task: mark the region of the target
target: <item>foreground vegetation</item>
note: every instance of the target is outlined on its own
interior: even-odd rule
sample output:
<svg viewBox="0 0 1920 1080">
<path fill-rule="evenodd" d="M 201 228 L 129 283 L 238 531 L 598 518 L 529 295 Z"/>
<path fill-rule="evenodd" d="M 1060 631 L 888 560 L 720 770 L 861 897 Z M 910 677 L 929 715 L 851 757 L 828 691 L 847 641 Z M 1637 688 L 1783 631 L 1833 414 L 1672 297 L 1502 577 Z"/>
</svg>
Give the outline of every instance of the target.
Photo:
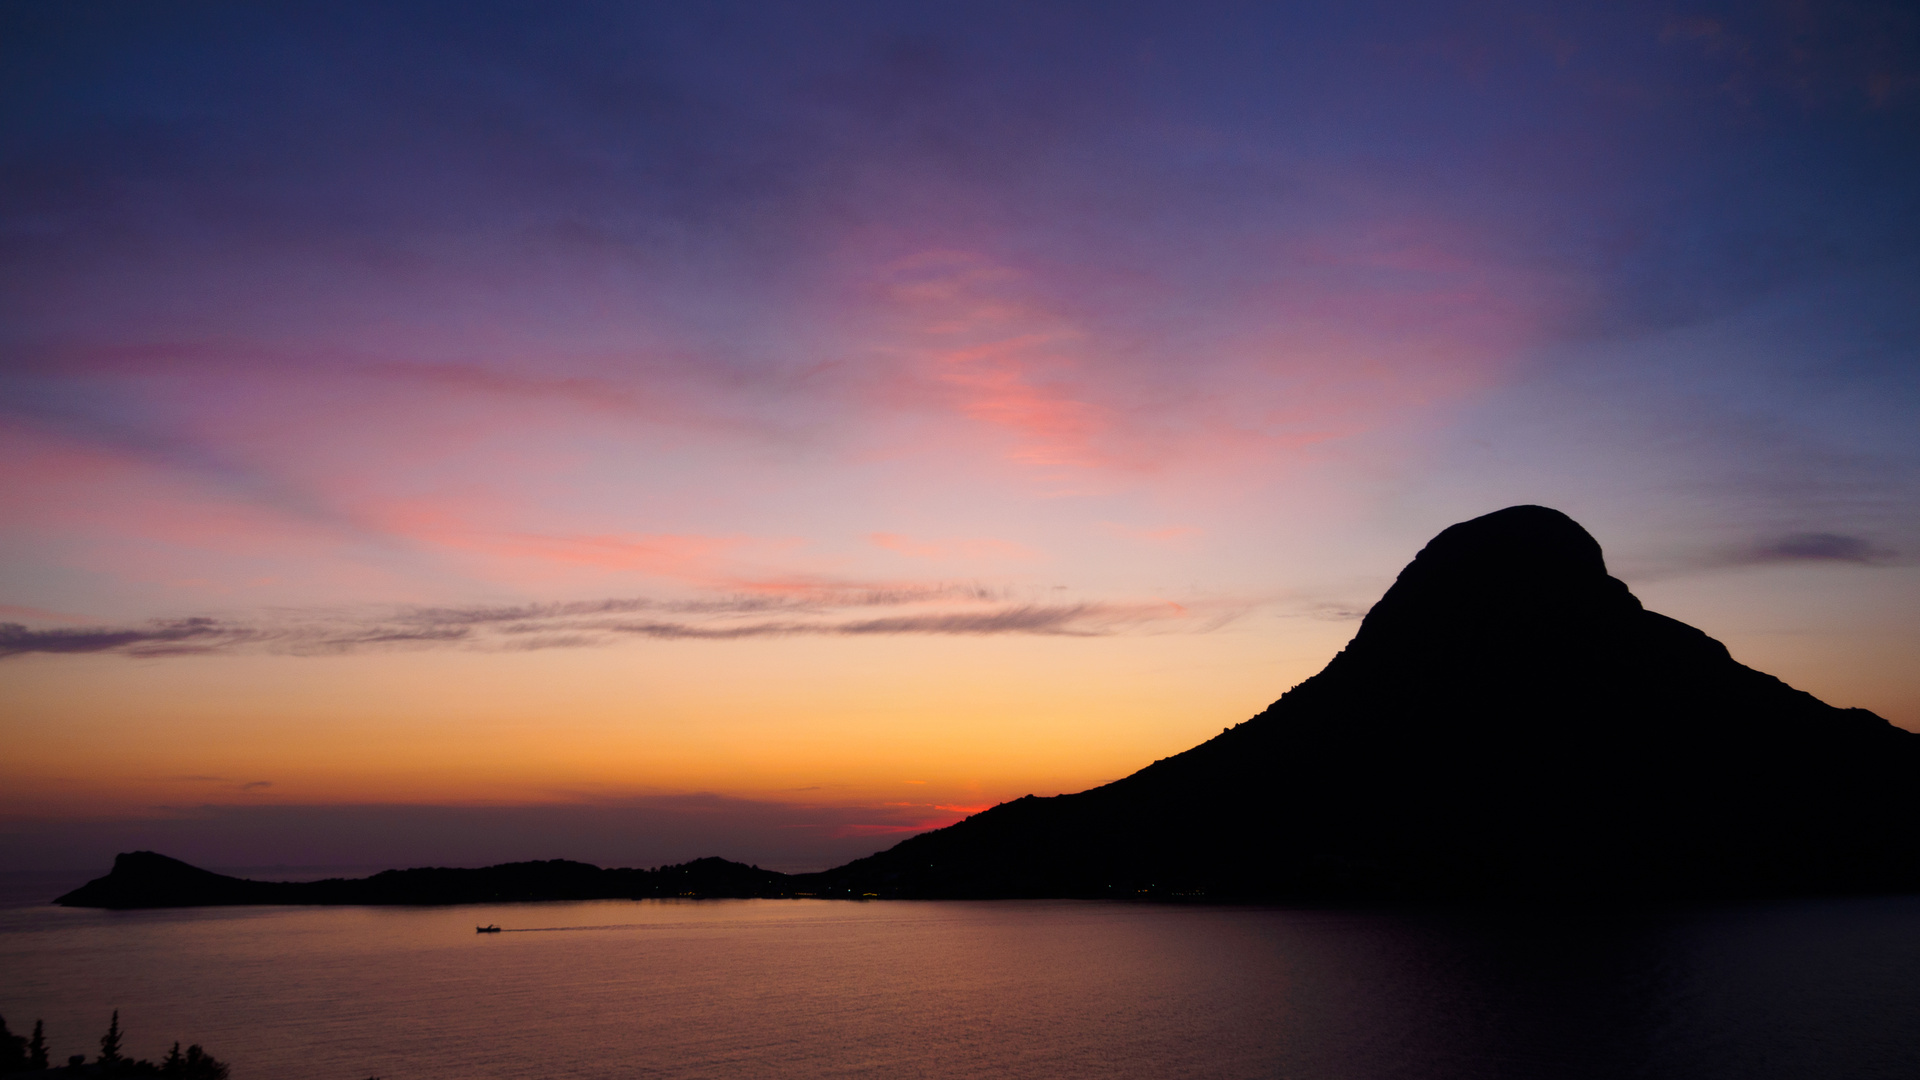
<svg viewBox="0 0 1920 1080">
<path fill-rule="evenodd" d="M 43 1022 L 36 1020 L 31 1037 L 23 1037 L 12 1033 L 0 1017 L 0 1074 L 16 1076 L 37 1075 L 98 1078 L 166 1077 L 172 1080 L 229 1080 L 229 1067 L 205 1052 L 199 1044 L 189 1045 L 184 1054 L 177 1040 L 168 1055 L 159 1063 L 125 1057 L 122 1052 L 122 1035 L 116 1009 L 107 1031 L 100 1039 L 100 1054 L 89 1064 L 84 1054 L 70 1056 L 64 1066 L 54 1069 L 50 1064 Z"/>
</svg>

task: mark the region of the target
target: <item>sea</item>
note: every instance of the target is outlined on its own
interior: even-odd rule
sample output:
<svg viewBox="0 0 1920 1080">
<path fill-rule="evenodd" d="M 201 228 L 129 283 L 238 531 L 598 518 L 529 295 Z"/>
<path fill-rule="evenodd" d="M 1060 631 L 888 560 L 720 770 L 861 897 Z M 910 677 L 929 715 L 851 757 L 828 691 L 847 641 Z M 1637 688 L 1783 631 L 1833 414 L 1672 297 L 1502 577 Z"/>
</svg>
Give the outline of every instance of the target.
<svg viewBox="0 0 1920 1080">
<path fill-rule="evenodd" d="M 115 1009 L 131 1055 L 158 1059 L 174 1041 L 203 1044 L 241 1080 L 469 1080 L 473 1078 L 1046 1078 L 1293 1078 L 1297 1080 L 1902 1078 L 1920 1077 L 1920 897 L 1848 899 L 1665 910 L 1341 910 L 1075 901 L 644 900 L 435 907 L 278 907 L 116 912 L 65 909 L 18 898 L 0 909 L 0 1014 L 16 1034 L 43 1020 L 55 1060 L 93 1053 Z"/>
</svg>

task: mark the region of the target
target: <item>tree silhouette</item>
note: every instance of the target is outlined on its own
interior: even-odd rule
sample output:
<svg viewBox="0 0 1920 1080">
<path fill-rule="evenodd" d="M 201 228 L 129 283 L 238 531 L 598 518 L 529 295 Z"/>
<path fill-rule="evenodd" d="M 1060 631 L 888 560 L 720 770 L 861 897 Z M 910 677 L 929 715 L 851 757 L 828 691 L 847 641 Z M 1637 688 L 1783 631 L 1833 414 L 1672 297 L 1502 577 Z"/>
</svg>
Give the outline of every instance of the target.
<svg viewBox="0 0 1920 1080">
<path fill-rule="evenodd" d="M 123 1060 L 121 1053 L 122 1034 L 118 1022 L 118 1013 L 116 1009 L 112 1015 L 109 1030 L 100 1040 L 101 1051 L 98 1062 L 107 1065 L 116 1064 Z"/>
<path fill-rule="evenodd" d="M 28 1069 L 44 1070 L 49 1067 L 48 1053 L 44 1033 L 42 1021 L 36 1020 L 32 1036 L 28 1044 Z"/>
<path fill-rule="evenodd" d="M 27 1041 L 22 1037 L 12 1034 L 6 1025 L 3 1017 L 0 1017 L 0 1073 L 8 1073 L 24 1071 L 28 1068 L 28 1056 Z"/>
<path fill-rule="evenodd" d="M 198 1044 L 190 1045 L 183 1053 L 177 1040 L 160 1064 L 126 1057 L 122 1052 L 123 1036 L 115 1009 L 108 1030 L 100 1041 L 101 1052 L 95 1067 L 86 1068 L 84 1055 L 73 1055 L 69 1063 L 72 1068 L 94 1076 L 124 1078 L 158 1076 L 179 1080 L 229 1080 L 230 1067 L 209 1054 Z M 48 1055 L 43 1022 L 36 1021 L 31 1040 L 12 1034 L 0 1017 L 0 1074 L 15 1074 L 48 1069 Z"/>
<path fill-rule="evenodd" d="M 190 1045 L 184 1055 L 177 1040 L 156 1071 L 158 1075 L 176 1080 L 228 1080 L 229 1067 L 206 1053 L 198 1044 Z"/>
</svg>

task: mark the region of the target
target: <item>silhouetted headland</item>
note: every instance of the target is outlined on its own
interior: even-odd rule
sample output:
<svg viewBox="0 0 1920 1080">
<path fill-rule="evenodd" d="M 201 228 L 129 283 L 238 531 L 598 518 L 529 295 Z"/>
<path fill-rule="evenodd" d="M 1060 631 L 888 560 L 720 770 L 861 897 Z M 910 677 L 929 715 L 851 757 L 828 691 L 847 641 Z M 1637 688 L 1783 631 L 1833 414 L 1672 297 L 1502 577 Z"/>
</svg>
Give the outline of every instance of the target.
<svg viewBox="0 0 1920 1080">
<path fill-rule="evenodd" d="M 628 896 L 1169 897 L 1307 902 L 1628 898 L 1669 899 L 1920 890 L 1920 738 L 1863 709 L 1838 709 L 1734 660 L 1717 640 L 1644 607 L 1607 571 L 1599 544 L 1571 518 L 1548 508 L 1520 505 L 1447 528 L 1420 552 L 1329 665 L 1249 721 L 1121 780 L 1078 794 L 1015 800 L 825 873 L 787 876 L 711 859 L 655 871 L 603 870 L 577 863 L 527 863 L 477 870 L 392 871 L 363 880 L 286 885 L 225 879 L 146 852 L 120 856 L 113 873 L 59 899 L 64 904 L 125 907 L 209 903 L 421 903 Z"/>
<path fill-rule="evenodd" d="M 169 907 L 251 905 L 415 905 L 563 900 L 686 897 L 723 898 L 793 896 L 790 876 L 712 857 L 655 869 L 602 868 L 568 860 L 521 862 L 474 869 L 438 868 L 391 870 L 360 879 L 332 879 L 304 882 L 263 882 L 217 874 L 151 851 L 117 855 L 112 872 L 58 898 L 57 904 L 118 909 Z"/>
</svg>

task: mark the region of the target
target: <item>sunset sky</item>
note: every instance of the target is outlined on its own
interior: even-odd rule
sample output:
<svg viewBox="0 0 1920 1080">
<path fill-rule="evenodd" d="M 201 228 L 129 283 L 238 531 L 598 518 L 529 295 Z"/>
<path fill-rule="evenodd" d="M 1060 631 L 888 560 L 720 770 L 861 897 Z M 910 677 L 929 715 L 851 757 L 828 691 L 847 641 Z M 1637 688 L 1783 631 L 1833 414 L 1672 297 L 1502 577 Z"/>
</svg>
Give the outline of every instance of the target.
<svg viewBox="0 0 1920 1080">
<path fill-rule="evenodd" d="M 592 5 L 14 3 L 0 15 L 0 868 L 93 868 L 136 846 L 216 866 L 454 864 L 554 856 L 639 866 L 715 853 L 792 870 L 838 863 L 1011 797 L 1085 789 L 1201 742 L 1322 667 L 1421 544 L 1446 525 L 1518 502 L 1561 508 L 1593 532 L 1636 595 L 1797 687 L 1920 731 L 1920 14 L 1902 4 L 596 4 Z"/>
</svg>

